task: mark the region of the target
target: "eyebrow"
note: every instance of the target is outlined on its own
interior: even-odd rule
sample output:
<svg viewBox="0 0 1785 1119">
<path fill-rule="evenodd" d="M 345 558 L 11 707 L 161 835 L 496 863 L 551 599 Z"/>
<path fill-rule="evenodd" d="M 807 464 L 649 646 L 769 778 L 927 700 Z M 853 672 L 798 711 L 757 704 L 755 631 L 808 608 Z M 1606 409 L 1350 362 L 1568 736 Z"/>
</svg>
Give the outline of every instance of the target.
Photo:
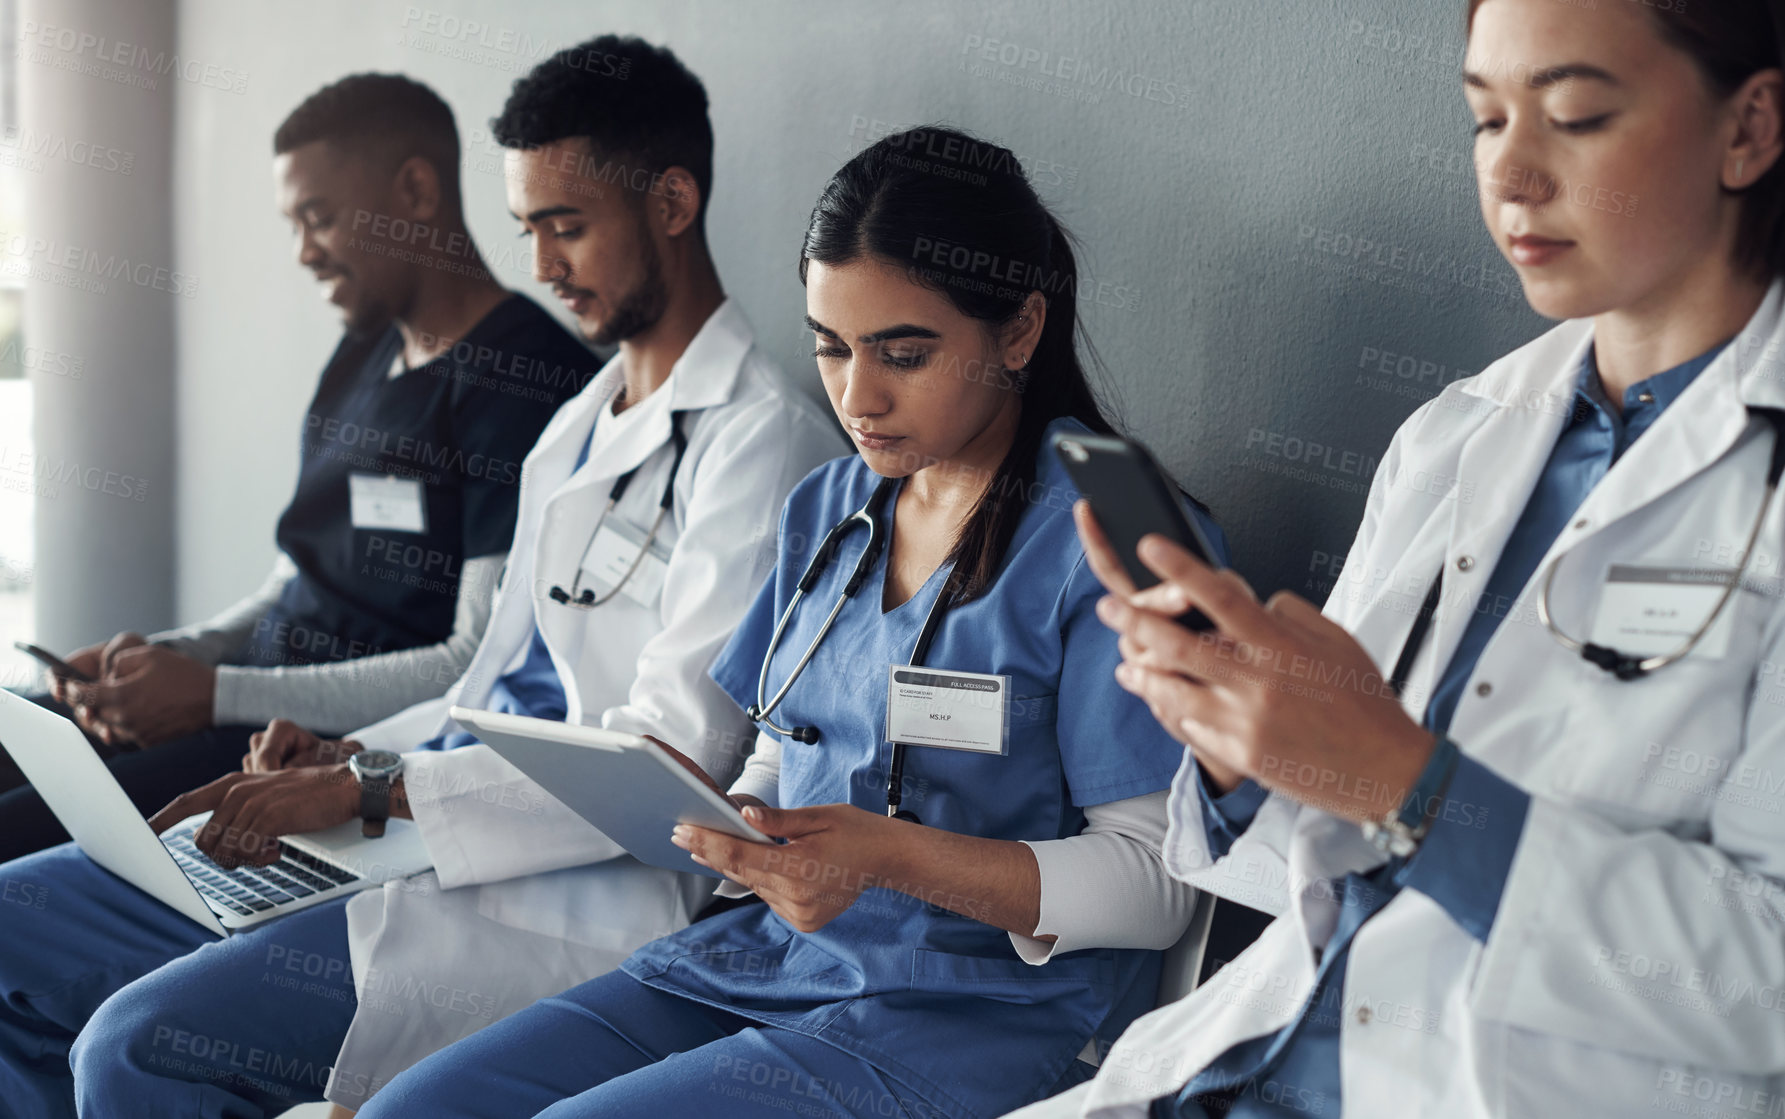
<svg viewBox="0 0 1785 1119">
<path fill-rule="evenodd" d="M 536 223 L 553 217 L 583 213 L 578 207 L 566 205 L 560 205 L 535 210 L 523 217 L 510 211 L 512 216 L 517 220 L 529 223 Z"/>
<path fill-rule="evenodd" d="M 881 342 L 908 338 L 931 339 L 940 339 L 940 333 L 932 329 L 912 324 L 901 324 L 860 336 L 857 340 L 859 344 L 870 345 Z M 816 333 L 835 339 L 842 340 L 840 335 L 808 315 L 803 318 L 807 326 Z"/>
<path fill-rule="evenodd" d="M 1546 68 L 1532 68 L 1530 78 L 1524 83 L 1538 90 L 1544 90 L 1569 80 L 1582 79 L 1598 81 L 1611 86 L 1622 85 L 1617 77 L 1600 67 L 1582 62 L 1575 62 Z M 1483 89 L 1488 88 L 1487 78 L 1480 74 L 1465 69 L 1462 76 L 1465 85 Z"/>
</svg>

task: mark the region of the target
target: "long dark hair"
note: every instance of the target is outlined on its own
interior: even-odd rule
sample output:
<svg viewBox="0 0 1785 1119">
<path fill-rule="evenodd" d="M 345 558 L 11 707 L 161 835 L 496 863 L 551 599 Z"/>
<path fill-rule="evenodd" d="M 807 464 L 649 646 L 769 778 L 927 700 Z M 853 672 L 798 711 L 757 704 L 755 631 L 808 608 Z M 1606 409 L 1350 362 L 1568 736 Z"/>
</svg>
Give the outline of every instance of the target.
<svg viewBox="0 0 1785 1119">
<path fill-rule="evenodd" d="M 815 204 L 804 240 L 799 270 L 803 284 L 810 262 L 841 265 L 872 257 L 903 267 L 914 280 L 946 296 L 957 310 L 997 331 L 1013 323 L 1031 292 L 1039 291 L 1048 305 L 1043 332 L 1026 368 L 1014 378 L 1022 399 L 1016 435 L 996 474 L 960 530 L 949 558 L 955 565 L 946 592 L 959 604 L 983 593 L 991 586 L 1030 498 L 1045 427 L 1056 418 L 1073 417 L 1100 434 L 1112 432 L 1077 351 L 1077 265 L 1068 234 L 1037 196 L 1016 157 L 1007 149 L 947 127 L 932 126 L 889 135 L 851 159 L 829 181 Z"/>
<path fill-rule="evenodd" d="M 1781 68 L 1785 60 L 1785 0 L 1702 0 L 1689 4 L 1683 1 L 1668 7 L 1648 6 L 1648 11 L 1664 41 L 1691 57 L 1710 87 L 1720 96 L 1729 97 L 1757 72 Z M 1737 242 L 1738 266 L 1766 277 L 1785 275 L 1785 161 L 1782 157 L 1745 191 Z M 1483 0 L 1468 0 L 1467 18 L 1470 29 Z"/>
</svg>

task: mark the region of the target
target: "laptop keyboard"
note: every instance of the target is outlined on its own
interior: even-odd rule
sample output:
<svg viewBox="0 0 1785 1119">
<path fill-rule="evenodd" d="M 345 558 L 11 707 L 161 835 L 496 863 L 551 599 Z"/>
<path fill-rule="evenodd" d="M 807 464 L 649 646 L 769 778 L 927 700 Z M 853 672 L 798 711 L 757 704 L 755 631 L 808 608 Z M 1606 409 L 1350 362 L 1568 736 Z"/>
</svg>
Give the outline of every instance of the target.
<svg viewBox="0 0 1785 1119">
<path fill-rule="evenodd" d="M 192 839 L 199 825 L 193 824 L 180 827 L 164 836 L 163 842 L 194 886 L 209 900 L 231 913 L 247 916 L 301 900 L 361 880 L 358 875 L 286 845 L 279 861 L 266 867 L 222 868 L 197 848 Z"/>
</svg>

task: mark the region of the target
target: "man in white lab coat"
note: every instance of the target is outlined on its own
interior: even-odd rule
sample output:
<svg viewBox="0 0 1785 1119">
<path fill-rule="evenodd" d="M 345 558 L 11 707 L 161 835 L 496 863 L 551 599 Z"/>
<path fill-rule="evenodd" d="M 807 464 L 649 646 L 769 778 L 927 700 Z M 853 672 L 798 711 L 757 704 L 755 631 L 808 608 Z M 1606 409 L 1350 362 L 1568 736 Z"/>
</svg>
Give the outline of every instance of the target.
<svg viewBox="0 0 1785 1119">
<path fill-rule="evenodd" d="M 249 768 L 180 797 L 155 818 L 159 828 L 199 811 L 215 811 L 198 844 L 222 864 L 272 862 L 278 836 L 345 822 L 362 814 L 362 791 L 340 759 L 365 747 L 407 752 L 389 796 L 390 815 L 415 819 L 436 869 L 271 922 L 219 944 L 194 928 L 188 937 L 154 913 L 117 915 L 143 902 L 68 847 L 13 864 L 58 898 L 0 953 L 4 999 L 26 1003 L 22 1023 L 0 1016 L 0 1088 L 14 1081 L 57 1113 L 71 1113 L 70 1086 L 87 1114 L 188 1114 L 195 1098 L 266 1107 L 320 1097 L 356 1108 L 413 1061 L 534 1001 L 610 970 L 636 947 L 686 924 L 711 892 L 709 881 L 642 865 L 445 716 L 454 703 L 657 735 L 724 781 L 739 769 L 754 728 L 705 673 L 771 566 L 781 501 L 799 478 L 842 449 L 831 423 L 806 397 L 780 383 L 736 304 L 725 297 L 703 240 L 712 146 L 704 89 L 667 50 L 609 35 L 555 55 L 518 84 L 495 128 L 505 148 L 509 206 L 535 245 L 537 275 L 563 298 L 593 342 L 619 344 L 619 355 L 556 415 L 524 463 L 518 529 L 484 640 L 453 691 L 335 743 L 278 721 L 259 737 Z M 72 1046 L 73 1086 L 29 1055 Z M 194 1055 L 190 1038 L 231 1038 L 235 1058 L 208 1044 Z M 243 1072 L 241 1051 L 275 1054 Z M 613 585 L 641 548 L 646 554 L 629 580 Z"/>
</svg>

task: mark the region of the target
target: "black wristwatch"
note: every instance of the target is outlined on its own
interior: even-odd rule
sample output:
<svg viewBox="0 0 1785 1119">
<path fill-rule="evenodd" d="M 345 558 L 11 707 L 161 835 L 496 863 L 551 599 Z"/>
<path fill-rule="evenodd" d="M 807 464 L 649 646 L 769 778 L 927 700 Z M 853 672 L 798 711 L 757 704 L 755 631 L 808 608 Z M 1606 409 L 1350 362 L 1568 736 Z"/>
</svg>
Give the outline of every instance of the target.
<svg viewBox="0 0 1785 1119">
<path fill-rule="evenodd" d="M 395 779 L 400 776 L 403 768 L 401 756 L 393 752 L 382 750 L 366 750 L 349 757 L 348 765 L 361 786 L 361 802 L 362 834 L 369 838 L 383 836 L 389 814 L 391 788 Z"/>
</svg>

